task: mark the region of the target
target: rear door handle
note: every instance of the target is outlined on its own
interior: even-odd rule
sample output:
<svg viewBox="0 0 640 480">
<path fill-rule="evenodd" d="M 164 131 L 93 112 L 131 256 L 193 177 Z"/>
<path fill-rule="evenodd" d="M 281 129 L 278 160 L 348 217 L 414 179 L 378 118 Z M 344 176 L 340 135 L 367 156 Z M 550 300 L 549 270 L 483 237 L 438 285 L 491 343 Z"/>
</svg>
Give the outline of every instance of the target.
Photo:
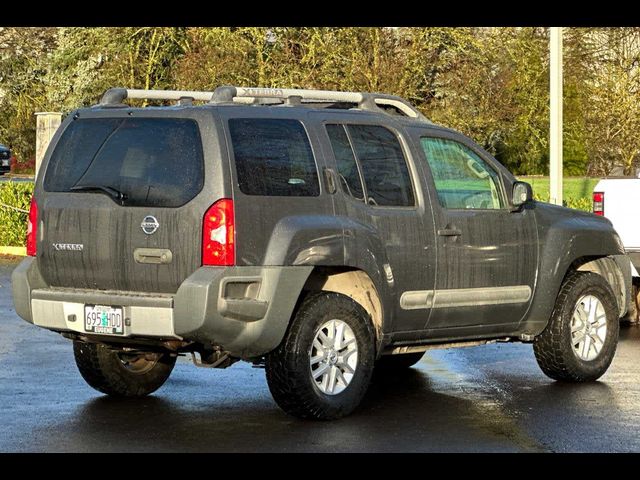
<svg viewBox="0 0 640 480">
<path fill-rule="evenodd" d="M 444 229 L 440 229 L 436 232 L 439 236 L 448 237 L 453 237 L 460 236 L 462 235 L 462 231 L 458 229 L 452 228 L 446 228 Z"/>
<path fill-rule="evenodd" d="M 172 261 L 172 252 L 168 249 L 158 249 L 142 248 L 138 248 L 134 250 L 134 258 L 137 263 L 146 264 L 170 264 Z"/>
<path fill-rule="evenodd" d="M 324 168 L 324 175 L 326 183 L 327 190 L 329 194 L 335 194 L 337 190 L 336 184 L 335 177 L 333 170 L 329 168 Z"/>
</svg>

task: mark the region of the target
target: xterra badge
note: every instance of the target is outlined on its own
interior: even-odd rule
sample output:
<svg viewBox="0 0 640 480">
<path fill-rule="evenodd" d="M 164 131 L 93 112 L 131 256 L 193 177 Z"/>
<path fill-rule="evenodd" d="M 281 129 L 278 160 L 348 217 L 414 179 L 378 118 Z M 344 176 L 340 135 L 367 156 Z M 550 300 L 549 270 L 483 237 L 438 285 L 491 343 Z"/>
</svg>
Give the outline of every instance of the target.
<svg viewBox="0 0 640 480">
<path fill-rule="evenodd" d="M 53 243 L 52 245 L 55 250 L 58 251 L 83 251 L 84 246 L 81 244 L 58 243 Z"/>
</svg>

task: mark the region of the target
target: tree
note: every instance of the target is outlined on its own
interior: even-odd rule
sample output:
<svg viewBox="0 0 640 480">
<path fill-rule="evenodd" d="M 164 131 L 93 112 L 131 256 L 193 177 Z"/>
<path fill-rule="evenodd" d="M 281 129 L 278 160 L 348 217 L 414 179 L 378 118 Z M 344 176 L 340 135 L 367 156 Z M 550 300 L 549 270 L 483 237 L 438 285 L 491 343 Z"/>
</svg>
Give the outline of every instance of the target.
<svg viewBox="0 0 640 480">
<path fill-rule="evenodd" d="M 10 146 L 17 157 L 22 160 L 33 158 L 35 154 L 35 112 L 49 109 L 44 80 L 48 66 L 49 54 L 55 46 L 55 28 L 30 28 L 0 27 L 0 140 Z"/>
<path fill-rule="evenodd" d="M 588 78 L 586 55 L 588 55 L 583 38 L 582 29 L 574 28 L 565 28 L 563 42 L 563 132 L 563 155 L 564 171 L 566 175 L 581 176 L 587 173 L 589 158 L 586 148 L 586 130 L 584 110 L 587 98 L 586 82 Z"/>
<path fill-rule="evenodd" d="M 184 28 L 154 27 L 130 27 L 88 28 L 75 27 L 58 29 L 58 46 L 52 54 L 51 65 L 47 77 L 50 101 L 57 109 L 67 111 L 80 106 L 87 106 L 95 103 L 106 89 L 116 86 L 147 89 L 160 88 L 172 88 L 172 69 L 187 47 L 187 40 Z"/>
<path fill-rule="evenodd" d="M 548 92 L 547 31 L 540 28 L 479 28 L 449 56 L 451 67 L 443 71 L 430 109 L 433 118 L 438 122 L 466 133 L 497 157 L 500 161 L 517 174 L 544 173 L 547 164 Z"/>
<path fill-rule="evenodd" d="M 590 159 L 588 173 L 592 175 L 609 175 L 615 166 L 622 166 L 625 175 L 633 175 L 640 153 L 640 139 L 637 133 L 640 129 L 640 103 L 638 97 L 640 90 L 640 28 L 607 28 L 605 29 L 581 29 L 578 33 L 584 46 L 580 59 L 584 77 L 582 110 L 584 118 L 586 149 Z"/>
</svg>

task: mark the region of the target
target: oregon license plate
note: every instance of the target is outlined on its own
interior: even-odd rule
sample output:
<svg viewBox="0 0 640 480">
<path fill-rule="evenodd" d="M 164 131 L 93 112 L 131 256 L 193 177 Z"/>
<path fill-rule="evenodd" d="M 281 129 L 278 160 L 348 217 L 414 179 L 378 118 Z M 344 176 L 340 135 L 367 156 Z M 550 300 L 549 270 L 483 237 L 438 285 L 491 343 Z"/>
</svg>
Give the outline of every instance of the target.
<svg viewBox="0 0 640 480">
<path fill-rule="evenodd" d="M 119 307 L 95 305 L 85 305 L 85 317 L 84 321 L 85 325 L 85 331 L 99 334 L 122 335 L 124 332 L 123 308 Z"/>
</svg>

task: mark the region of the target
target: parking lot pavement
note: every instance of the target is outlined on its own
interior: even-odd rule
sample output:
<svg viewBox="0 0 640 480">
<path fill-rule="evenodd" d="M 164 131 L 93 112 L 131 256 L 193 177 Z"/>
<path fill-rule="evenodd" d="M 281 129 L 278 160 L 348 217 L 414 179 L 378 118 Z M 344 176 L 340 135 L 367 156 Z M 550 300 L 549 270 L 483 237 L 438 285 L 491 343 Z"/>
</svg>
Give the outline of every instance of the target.
<svg viewBox="0 0 640 480">
<path fill-rule="evenodd" d="M 11 181 L 16 182 L 29 182 L 33 183 L 35 178 L 31 177 L 12 177 L 5 175 L 0 175 L 0 182 L 7 182 Z"/>
<path fill-rule="evenodd" d="M 621 331 L 621 341 L 613 365 L 600 382 L 583 385 L 560 384 L 547 379 L 537 367 L 530 345 L 506 344 L 429 352 L 417 366 L 400 374 L 376 378 L 361 409 L 346 419 L 333 422 L 313 422 L 297 420 L 281 412 L 270 397 L 263 371 L 241 362 L 225 370 L 198 369 L 181 357 L 169 381 L 154 395 L 141 400 L 115 400 L 102 396 L 85 385 L 76 369 L 69 340 L 21 321 L 13 310 L 10 292 L 10 273 L 16 262 L 0 261 L 0 451 L 90 451 L 94 452 L 129 451 L 307 451 L 311 452 L 450 451 L 586 451 L 591 452 L 640 451 L 640 328 L 625 326 Z"/>
</svg>

